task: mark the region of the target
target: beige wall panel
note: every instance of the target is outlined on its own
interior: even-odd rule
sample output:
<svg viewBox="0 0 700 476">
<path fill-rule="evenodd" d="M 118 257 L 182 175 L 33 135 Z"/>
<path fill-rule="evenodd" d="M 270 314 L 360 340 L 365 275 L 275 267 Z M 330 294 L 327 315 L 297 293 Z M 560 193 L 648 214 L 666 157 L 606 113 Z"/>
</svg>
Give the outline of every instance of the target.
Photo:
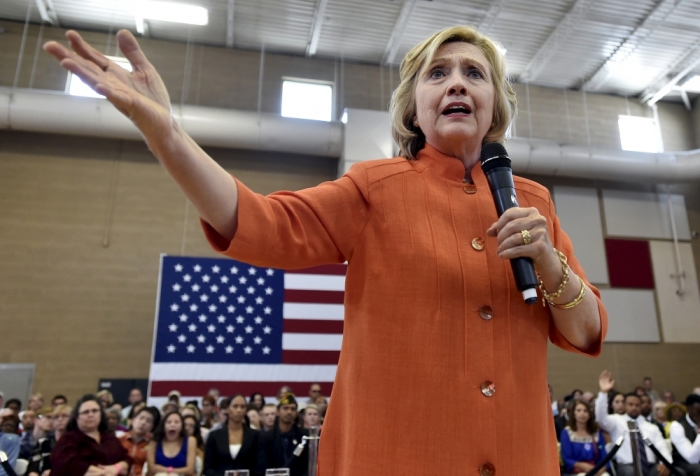
<svg viewBox="0 0 700 476">
<path fill-rule="evenodd" d="M 628 237 L 648 239 L 657 238 L 671 239 L 673 237 L 668 199 L 667 194 L 648 193 L 603 189 L 603 201 L 607 232 L 608 237 Z M 684 196 L 672 193 L 673 216 L 679 240 L 690 240 L 690 231 Z"/>
<path fill-rule="evenodd" d="M 653 268 L 664 341 L 676 343 L 700 343 L 700 297 L 696 270 L 694 265 L 693 252 L 689 243 L 679 243 L 680 259 L 685 275 L 685 294 L 679 296 L 675 293 L 679 288 L 676 280 L 670 276 L 677 274 L 674 246 L 672 242 L 650 241 Z"/>
<path fill-rule="evenodd" d="M 594 284 L 608 284 L 609 281 L 598 193 L 597 189 L 576 187 L 555 186 L 553 194 L 557 213 L 563 229 L 573 241 L 575 255 L 585 270 L 587 279 Z"/>
<path fill-rule="evenodd" d="M 659 342 L 660 338 L 653 290 L 607 289 L 600 289 L 601 298 L 607 310 L 609 319 L 609 326 L 605 342 Z"/>
</svg>

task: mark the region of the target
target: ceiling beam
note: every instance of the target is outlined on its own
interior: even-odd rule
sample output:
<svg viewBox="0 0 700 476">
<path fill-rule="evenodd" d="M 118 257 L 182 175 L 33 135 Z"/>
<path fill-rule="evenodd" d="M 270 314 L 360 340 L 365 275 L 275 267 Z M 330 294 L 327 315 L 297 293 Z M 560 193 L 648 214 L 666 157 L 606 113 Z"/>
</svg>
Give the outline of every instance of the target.
<svg viewBox="0 0 700 476">
<path fill-rule="evenodd" d="M 506 0 L 493 0 L 488 10 L 477 27 L 480 33 L 487 34 L 492 27 L 506 2 Z"/>
<path fill-rule="evenodd" d="M 563 17 L 537 51 L 518 78 L 522 82 L 529 82 L 536 79 L 554 55 L 558 52 L 561 45 L 581 23 L 596 0 L 577 0 L 572 7 Z"/>
<path fill-rule="evenodd" d="M 382 64 L 392 64 L 400 47 L 405 30 L 417 2 L 417 0 L 406 0 L 403 5 L 401 11 L 393 29 L 392 34 L 386 46 L 384 55 L 382 60 Z"/>
<path fill-rule="evenodd" d="M 660 88 L 649 87 L 641 95 L 642 102 L 652 106 L 667 94 L 694 69 L 700 64 L 700 39 L 694 41 L 690 48 L 685 51 L 683 55 L 665 70 L 663 74 L 656 78 L 651 84 L 655 86 L 660 81 L 665 77 L 677 71 L 675 75 L 666 81 Z"/>
<path fill-rule="evenodd" d="M 314 56 L 317 50 L 326 8 L 329 0 L 318 0 L 315 11 L 313 24 L 307 45 L 306 56 Z"/>
<path fill-rule="evenodd" d="M 43 22 L 49 23 L 54 26 L 60 26 L 60 25 L 52 0 L 36 0 L 36 4 L 41 17 Z"/>
<path fill-rule="evenodd" d="M 615 72 L 614 66 L 621 64 L 631 56 L 658 28 L 664 24 L 669 15 L 673 13 L 683 0 L 660 0 L 651 11 L 639 24 L 634 30 L 615 50 L 583 83 L 581 87 L 585 90 L 599 90 Z"/>
<path fill-rule="evenodd" d="M 231 49 L 234 45 L 234 18 L 235 0 L 228 0 L 227 5 L 227 18 L 226 41 L 226 46 Z"/>
</svg>

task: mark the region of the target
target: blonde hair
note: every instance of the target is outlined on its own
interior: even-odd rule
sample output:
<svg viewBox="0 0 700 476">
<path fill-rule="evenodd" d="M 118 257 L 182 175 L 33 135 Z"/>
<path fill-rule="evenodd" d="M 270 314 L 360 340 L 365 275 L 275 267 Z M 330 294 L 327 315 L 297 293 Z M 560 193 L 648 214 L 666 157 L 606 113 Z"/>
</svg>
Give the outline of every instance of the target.
<svg viewBox="0 0 700 476">
<path fill-rule="evenodd" d="M 439 31 L 410 50 L 403 59 L 400 68 L 400 83 L 391 98 L 390 111 L 393 138 L 399 146 L 401 155 L 410 160 L 415 159 L 419 150 L 425 146 L 425 136 L 419 128 L 413 124 L 416 113 L 415 91 L 417 79 L 422 70 L 432 62 L 438 49 L 444 44 L 454 42 L 463 42 L 474 45 L 484 54 L 490 65 L 495 91 L 495 97 L 493 115 L 493 123 L 482 142 L 504 142 L 507 130 L 517 113 L 517 105 L 516 96 L 506 72 L 506 62 L 499 45 L 493 40 L 480 33 L 473 26 L 463 25 L 447 28 Z"/>
<path fill-rule="evenodd" d="M 54 416 L 60 414 L 67 414 L 69 417 L 73 409 L 68 405 L 66 404 L 61 404 L 57 406 L 56 407 L 52 413 Z"/>
<path fill-rule="evenodd" d="M 109 404 L 107 405 L 111 406 L 114 402 L 114 399 L 112 393 L 108 390 L 104 389 L 96 393 L 97 400 L 98 399 L 102 400 L 101 399 L 102 396 L 107 395 L 109 399 Z"/>
</svg>

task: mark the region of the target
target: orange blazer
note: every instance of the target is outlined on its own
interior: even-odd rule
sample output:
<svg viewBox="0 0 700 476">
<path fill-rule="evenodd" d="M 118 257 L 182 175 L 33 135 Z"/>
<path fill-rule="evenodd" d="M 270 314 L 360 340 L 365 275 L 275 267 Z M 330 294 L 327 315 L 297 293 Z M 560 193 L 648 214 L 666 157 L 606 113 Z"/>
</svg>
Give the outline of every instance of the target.
<svg viewBox="0 0 700 476">
<path fill-rule="evenodd" d="M 472 169 L 473 186 L 463 184 L 465 170 L 462 162 L 427 145 L 412 162 L 401 157 L 358 163 L 338 180 L 297 192 L 278 192 L 265 197 L 254 193 L 239 182 L 238 232 L 230 243 L 203 222 L 210 245 L 226 255 L 255 265 L 291 269 L 347 261 L 344 334 L 338 368 L 319 451 L 319 476 L 396 475 L 501 475 L 559 475 L 557 445 L 547 387 L 547 339 L 565 350 L 581 353 L 556 328 L 548 307 L 525 304 L 515 285 L 509 262 L 496 256 L 497 240 L 486 236 L 486 229 L 497 220 L 495 205 L 480 164 Z M 520 207 L 536 207 L 547 219 L 553 245 L 568 257 L 571 268 L 585 280 L 585 275 L 574 255 L 571 241 L 561 228 L 548 189 L 527 179 L 514 177 Z M 602 332 L 591 355 L 599 355 L 607 328 L 607 316 L 596 289 L 591 287 L 599 303 Z M 481 388 L 491 382 L 496 392 L 488 397 Z"/>
</svg>

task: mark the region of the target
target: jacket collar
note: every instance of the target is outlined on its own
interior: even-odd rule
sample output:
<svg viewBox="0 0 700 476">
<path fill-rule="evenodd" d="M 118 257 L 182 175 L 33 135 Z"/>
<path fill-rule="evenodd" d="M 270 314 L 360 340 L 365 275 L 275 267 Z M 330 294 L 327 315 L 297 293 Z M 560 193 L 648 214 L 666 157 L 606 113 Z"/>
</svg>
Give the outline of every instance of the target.
<svg viewBox="0 0 700 476">
<path fill-rule="evenodd" d="M 446 179 L 462 184 L 465 176 L 465 166 L 459 159 L 445 154 L 439 151 L 431 145 L 426 143 L 423 149 L 418 152 L 417 159 L 417 167 Z M 486 180 L 481 168 L 481 163 L 477 162 L 471 170 L 471 176 L 472 180 L 477 186 L 482 185 L 486 185 Z"/>
</svg>

